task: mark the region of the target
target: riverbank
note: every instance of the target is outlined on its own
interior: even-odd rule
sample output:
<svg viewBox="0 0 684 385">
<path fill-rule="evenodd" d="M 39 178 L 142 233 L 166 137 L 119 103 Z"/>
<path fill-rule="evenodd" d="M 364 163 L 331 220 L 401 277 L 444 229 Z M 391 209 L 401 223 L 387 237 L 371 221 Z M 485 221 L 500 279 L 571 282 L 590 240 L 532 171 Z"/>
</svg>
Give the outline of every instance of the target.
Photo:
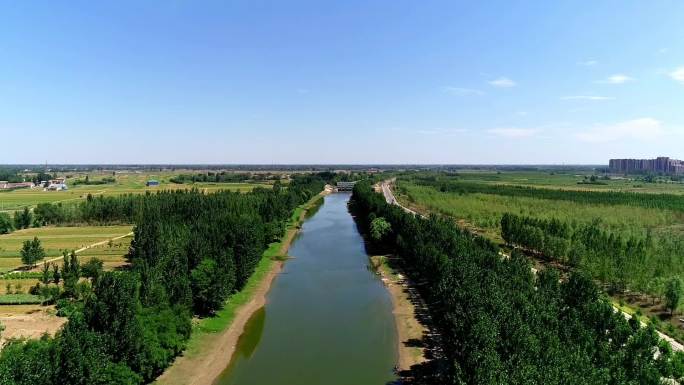
<svg viewBox="0 0 684 385">
<path fill-rule="evenodd" d="M 398 356 L 397 369 L 399 372 L 408 371 L 414 365 L 426 362 L 423 338 L 427 329 L 417 320 L 416 307 L 411 298 L 411 289 L 408 284 L 406 277 L 389 266 L 386 256 L 370 256 L 372 267 L 377 271 L 388 290 L 392 299 L 393 311 L 397 332 L 397 348 Z"/>
<path fill-rule="evenodd" d="M 285 234 L 280 242 L 274 243 L 267 249 L 252 275 L 243 289 L 229 298 L 226 307 L 218 312 L 214 317 L 198 320 L 193 327 L 193 332 L 183 356 L 178 357 L 170 367 L 154 382 L 158 385 L 211 385 L 230 362 L 238 340 L 252 314 L 265 305 L 267 294 L 275 277 L 280 273 L 289 248 L 309 210 L 317 207 L 325 195 L 329 194 L 331 190 L 327 189 L 294 211 Z"/>
</svg>

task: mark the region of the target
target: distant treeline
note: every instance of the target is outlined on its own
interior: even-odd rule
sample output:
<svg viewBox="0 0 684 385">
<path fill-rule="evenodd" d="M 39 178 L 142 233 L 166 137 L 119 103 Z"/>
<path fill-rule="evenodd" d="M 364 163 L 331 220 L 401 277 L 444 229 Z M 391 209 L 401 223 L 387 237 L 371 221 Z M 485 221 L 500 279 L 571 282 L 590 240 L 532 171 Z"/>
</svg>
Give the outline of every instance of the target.
<svg viewBox="0 0 684 385">
<path fill-rule="evenodd" d="M 13 183 L 23 182 L 23 178 L 22 176 L 18 174 L 17 170 L 9 169 L 4 169 L 0 168 L 0 181 L 5 181 Z"/>
<path fill-rule="evenodd" d="M 235 183 L 255 181 L 278 181 L 283 177 L 279 174 L 263 173 L 240 173 L 221 171 L 223 172 L 209 172 L 193 174 L 181 174 L 169 179 L 170 182 L 178 184 L 197 183 Z M 340 173 L 325 171 L 314 174 L 332 183 L 339 181 L 346 181 L 364 179 L 369 176 L 365 173 L 354 172 L 346 173 Z"/>
<path fill-rule="evenodd" d="M 116 182 L 116 179 L 113 177 L 105 177 L 101 179 L 91 180 L 89 176 L 88 175 L 83 179 L 77 179 L 72 182 L 70 182 L 74 185 L 98 185 L 111 184 Z"/>
<path fill-rule="evenodd" d="M 194 174 L 181 174 L 169 179 L 170 182 L 178 184 L 189 183 L 236 183 L 248 181 L 275 180 L 279 180 L 281 176 L 272 174 L 248 173 L 239 173 L 227 172 L 210 172 Z"/>
<path fill-rule="evenodd" d="M 32 214 L 34 226 L 51 225 L 60 225 L 85 223 L 97 225 L 104 225 L 122 223 L 138 223 L 143 210 L 143 203 L 147 201 L 151 193 L 142 194 L 124 194 L 116 196 L 95 196 L 88 194 L 84 201 L 74 204 L 50 203 L 41 203 L 37 205 Z M 318 175 L 297 177 L 295 181 L 289 188 L 294 190 L 295 196 L 297 191 L 301 190 L 301 185 L 307 180 L 322 180 Z M 275 189 L 281 190 L 281 185 L 275 186 L 266 186 L 253 189 L 256 194 Z M 200 196 L 199 190 L 194 191 Z M 233 195 L 240 195 L 236 191 Z"/>
<path fill-rule="evenodd" d="M 92 290 L 86 290 L 88 283 L 79 283 L 78 295 L 74 295 L 68 323 L 54 338 L 45 337 L 38 340 L 8 342 L 0 354 L 0 384 L 32 385 L 37 384 L 91 385 L 148 383 L 158 376 L 184 348 L 191 331 L 191 315 L 209 315 L 222 307 L 228 295 L 242 288 L 270 242 L 282 235 L 295 208 L 323 190 L 324 180 L 315 175 L 294 178 L 288 188 L 257 189 L 245 194 L 226 192 L 204 194 L 198 191 L 169 191 L 146 195 L 92 198 L 75 207 L 76 212 L 84 219 L 133 221 L 136 225 L 128 257 L 132 265 L 129 271 L 103 273 L 92 279 Z M 80 268 L 72 259 L 68 265 L 75 271 Z"/>
<path fill-rule="evenodd" d="M 639 193 L 612 191 L 587 191 L 547 188 L 539 188 L 524 186 L 470 182 L 448 179 L 431 177 L 427 178 L 414 178 L 415 183 L 435 188 L 442 192 L 447 192 L 465 194 L 472 194 L 476 193 L 541 199 L 570 201 L 585 204 L 618 205 L 625 205 L 656 209 L 666 209 L 684 211 L 684 195 Z"/>
<path fill-rule="evenodd" d="M 673 354 L 667 343 L 661 342 L 652 326 L 642 328 L 637 321 L 627 321 L 621 314 L 615 313 L 590 277 L 580 273 L 572 274 L 568 281 L 560 282 L 558 271 L 549 268 L 533 276 L 529 260 L 516 252 L 509 258 L 503 258 L 492 243 L 457 227 L 450 220 L 433 217 L 426 219 L 408 214 L 395 206 L 388 205 L 380 194 L 374 193 L 367 182 L 356 184 L 352 200 L 360 227 L 369 234 L 369 241 L 374 253 L 391 253 L 398 257 L 404 270 L 413 282 L 427 305 L 432 321 L 439 335 L 436 361 L 415 369 L 417 383 L 450 384 L 660 384 L 663 378 L 681 378 L 684 374 L 684 356 L 680 353 Z M 554 232 L 560 237 L 565 230 L 561 224 Z"/>
<path fill-rule="evenodd" d="M 34 183 L 38 183 L 42 181 L 46 181 L 52 179 L 54 179 L 54 175 L 48 174 L 41 171 L 36 172 L 36 174 L 29 177 L 25 177 L 20 169 L 14 168 L 0 168 L 0 181 L 6 181 L 11 183 L 15 183 L 27 181 L 30 181 Z"/>
</svg>

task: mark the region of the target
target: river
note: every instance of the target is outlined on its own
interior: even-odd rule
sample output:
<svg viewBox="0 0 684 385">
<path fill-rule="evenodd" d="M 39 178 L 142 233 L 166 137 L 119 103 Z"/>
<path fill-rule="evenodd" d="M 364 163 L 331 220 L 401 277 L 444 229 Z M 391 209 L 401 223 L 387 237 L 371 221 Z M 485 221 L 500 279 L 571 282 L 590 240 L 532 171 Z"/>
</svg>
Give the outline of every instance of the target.
<svg viewBox="0 0 684 385">
<path fill-rule="evenodd" d="M 287 261 L 282 272 L 275 280 L 268 295 L 266 306 L 253 314 L 239 340 L 232 362 L 215 383 L 219 385 L 263 385 L 272 384 L 295 385 L 384 385 L 394 380 L 393 368 L 397 360 L 396 343 L 396 331 L 389 294 L 378 277 L 368 267 L 369 263 L 362 239 L 347 208 L 349 193 L 338 193 L 325 196 L 325 201 L 318 211 L 304 223 L 289 252 L 293 258 Z"/>
</svg>

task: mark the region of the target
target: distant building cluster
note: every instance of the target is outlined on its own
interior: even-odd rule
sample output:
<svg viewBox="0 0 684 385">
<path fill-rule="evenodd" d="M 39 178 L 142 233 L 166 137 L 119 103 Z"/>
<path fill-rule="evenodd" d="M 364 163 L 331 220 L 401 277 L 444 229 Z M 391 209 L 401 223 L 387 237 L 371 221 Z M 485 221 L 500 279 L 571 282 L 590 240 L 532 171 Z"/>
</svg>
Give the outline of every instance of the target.
<svg viewBox="0 0 684 385">
<path fill-rule="evenodd" d="M 65 178 L 59 178 L 47 181 L 42 181 L 39 183 L 34 184 L 33 182 L 18 182 L 14 183 L 5 181 L 0 181 L 0 190 L 13 190 L 25 188 L 43 188 L 44 191 L 64 191 L 68 190 Z"/>
<path fill-rule="evenodd" d="M 61 191 L 68 190 L 68 188 L 66 184 L 65 178 L 58 178 L 53 180 L 47 181 L 42 181 L 41 184 L 47 192 L 48 191 Z"/>
<path fill-rule="evenodd" d="M 623 173 L 627 174 L 632 173 L 654 173 L 661 174 L 680 175 L 684 174 L 684 161 L 668 158 L 670 157 L 659 157 L 655 159 L 611 159 L 609 162 L 609 168 L 612 173 Z"/>
</svg>

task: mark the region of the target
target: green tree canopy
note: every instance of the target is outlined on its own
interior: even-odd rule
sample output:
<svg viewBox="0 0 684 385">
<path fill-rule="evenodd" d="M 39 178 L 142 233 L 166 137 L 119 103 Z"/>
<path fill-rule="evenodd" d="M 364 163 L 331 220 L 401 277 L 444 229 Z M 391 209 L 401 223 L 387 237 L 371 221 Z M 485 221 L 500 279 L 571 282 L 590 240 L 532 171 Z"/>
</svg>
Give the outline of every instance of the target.
<svg viewBox="0 0 684 385">
<path fill-rule="evenodd" d="M 382 217 L 378 217 L 371 220 L 370 231 L 371 237 L 376 241 L 382 240 L 386 235 L 390 233 L 392 229 L 390 224 Z"/>
<path fill-rule="evenodd" d="M 679 306 L 681 300 L 682 294 L 682 281 L 678 278 L 674 277 L 668 282 L 666 286 L 665 295 L 666 305 L 672 315 L 676 311 Z"/>
<path fill-rule="evenodd" d="M 24 242 L 21 251 L 21 257 L 22 261 L 25 265 L 33 267 L 39 261 L 45 258 L 45 252 L 41 244 L 40 240 L 35 236 L 34 239 L 30 241 L 28 240 Z"/>
</svg>

